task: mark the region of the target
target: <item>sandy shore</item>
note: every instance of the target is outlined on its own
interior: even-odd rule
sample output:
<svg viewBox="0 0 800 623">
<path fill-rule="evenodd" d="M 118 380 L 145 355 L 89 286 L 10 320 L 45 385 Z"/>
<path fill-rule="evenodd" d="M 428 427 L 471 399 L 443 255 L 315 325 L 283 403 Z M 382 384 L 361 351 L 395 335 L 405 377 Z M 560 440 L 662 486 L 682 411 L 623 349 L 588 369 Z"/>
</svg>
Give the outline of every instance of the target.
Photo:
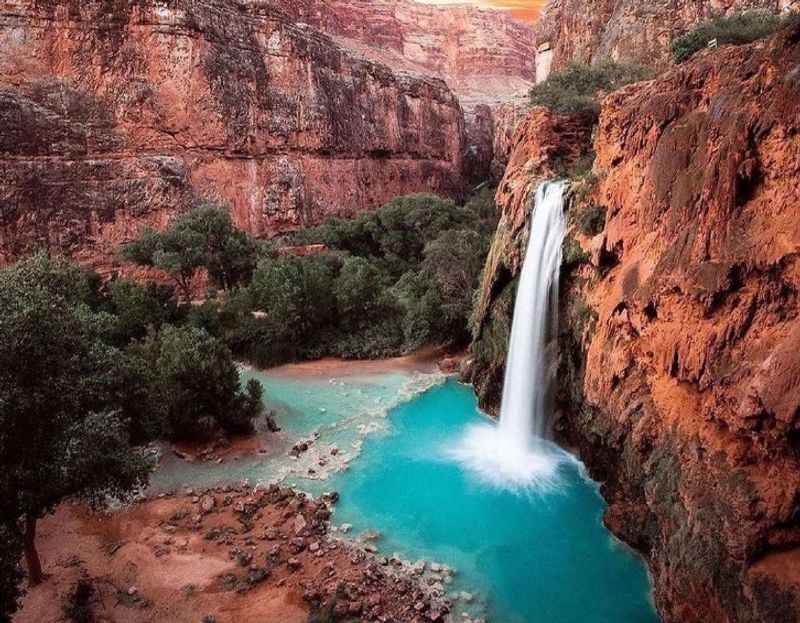
<svg viewBox="0 0 800 623">
<path fill-rule="evenodd" d="M 397 371 L 408 372 L 434 373 L 440 370 L 439 364 L 444 360 L 460 356 L 440 348 L 432 347 L 427 347 L 408 355 L 400 357 L 376 360 L 349 360 L 329 358 L 314 361 L 282 365 L 261 371 L 273 376 L 300 377 L 335 377 L 358 376 L 374 374 L 389 373 Z"/>
</svg>

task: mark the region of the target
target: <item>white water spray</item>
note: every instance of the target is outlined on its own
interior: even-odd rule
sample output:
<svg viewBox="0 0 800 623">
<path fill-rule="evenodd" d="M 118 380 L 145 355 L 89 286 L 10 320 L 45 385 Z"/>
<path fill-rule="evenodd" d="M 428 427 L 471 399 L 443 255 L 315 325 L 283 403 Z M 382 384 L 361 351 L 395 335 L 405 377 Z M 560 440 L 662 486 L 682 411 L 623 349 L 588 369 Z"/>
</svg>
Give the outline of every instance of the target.
<svg viewBox="0 0 800 623">
<path fill-rule="evenodd" d="M 563 204 L 564 182 L 543 183 L 537 191 L 529 241 L 517 291 L 501 404 L 500 429 L 504 435 L 523 441 L 531 437 L 548 438 L 550 434 L 549 425 L 550 403 L 555 375 L 559 276 L 565 227 Z"/>
<path fill-rule="evenodd" d="M 528 245 L 518 285 L 504 383 L 499 423 L 495 425 L 482 424 L 470 428 L 461 443 L 449 453 L 483 480 L 500 487 L 516 489 L 547 488 L 554 486 L 559 464 L 566 455 L 549 442 L 551 405 L 557 360 L 557 320 L 559 275 L 565 226 L 563 203 L 566 182 L 543 183 L 537 190 Z"/>
</svg>

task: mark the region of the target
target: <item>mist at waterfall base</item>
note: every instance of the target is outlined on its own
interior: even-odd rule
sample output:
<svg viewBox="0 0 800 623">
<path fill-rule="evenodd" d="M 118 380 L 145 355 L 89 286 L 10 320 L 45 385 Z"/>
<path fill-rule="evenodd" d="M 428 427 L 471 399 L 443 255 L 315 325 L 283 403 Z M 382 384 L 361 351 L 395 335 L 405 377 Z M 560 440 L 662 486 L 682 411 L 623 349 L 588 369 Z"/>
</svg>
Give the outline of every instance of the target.
<svg viewBox="0 0 800 623">
<path fill-rule="evenodd" d="M 563 464 L 573 462 L 572 457 L 549 441 L 550 429 L 549 422 L 557 359 L 556 347 L 559 275 L 562 245 L 565 231 L 564 202 L 565 182 L 543 183 L 537 190 L 528 244 L 518 284 L 503 389 L 499 422 L 472 425 L 457 444 L 444 450 L 446 455 L 456 460 L 482 481 L 497 487 L 530 493 L 551 490 L 559 486 Z"/>
</svg>

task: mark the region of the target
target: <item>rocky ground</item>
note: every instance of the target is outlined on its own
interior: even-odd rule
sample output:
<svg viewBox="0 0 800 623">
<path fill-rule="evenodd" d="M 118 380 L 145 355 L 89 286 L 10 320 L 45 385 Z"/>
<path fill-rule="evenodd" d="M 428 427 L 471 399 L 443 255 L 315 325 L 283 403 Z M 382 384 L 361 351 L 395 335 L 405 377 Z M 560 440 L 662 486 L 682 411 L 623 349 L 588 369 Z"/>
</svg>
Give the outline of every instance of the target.
<svg viewBox="0 0 800 623">
<path fill-rule="evenodd" d="M 414 563 L 379 556 L 370 535 L 358 542 L 343 536 L 349 526 L 331 527 L 331 509 L 338 496 L 334 493 L 315 501 L 289 488 L 274 486 L 264 489 L 228 486 L 202 492 L 190 490 L 139 501 L 123 511 L 99 514 L 77 505 L 62 505 L 54 515 L 40 522 L 39 548 L 47 577 L 45 583 L 29 591 L 16 623 L 36 623 L 59 620 L 68 597 L 81 577 L 89 579 L 94 589 L 90 602 L 97 621 L 196 623 L 247 621 L 304 622 L 308 620 L 347 620 L 416 622 L 449 620 L 451 604 L 444 591 L 454 572 L 446 567 L 421 561 Z"/>
</svg>

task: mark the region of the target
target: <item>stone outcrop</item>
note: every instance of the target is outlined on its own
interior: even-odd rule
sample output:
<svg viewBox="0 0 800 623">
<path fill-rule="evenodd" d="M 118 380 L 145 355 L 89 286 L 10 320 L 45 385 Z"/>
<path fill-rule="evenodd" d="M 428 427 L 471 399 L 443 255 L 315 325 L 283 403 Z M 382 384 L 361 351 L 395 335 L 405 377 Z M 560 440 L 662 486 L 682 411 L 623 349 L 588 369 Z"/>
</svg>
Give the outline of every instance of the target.
<svg viewBox="0 0 800 623">
<path fill-rule="evenodd" d="M 606 211 L 604 230 L 592 239 L 573 228 L 565 247 L 559 400 L 562 412 L 556 432 L 563 442 L 578 449 L 609 503 L 604 522 L 645 556 L 653 575 L 656 603 L 666 623 L 797 621 L 800 615 L 800 274 L 800 25 L 765 42 L 704 52 L 653 81 L 632 85 L 606 98 L 594 142 L 597 155 L 592 174 L 578 183 L 569 210 L 572 224 L 584 210 Z M 499 194 L 505 223 L 526 221 L 528 187 L 555 166 L 536 163 L 546 131 L 525 138 L 521 129 L 511 166 Z M 520 236 L 509 236 L 491 252 L 503 258 L 494 274 L 488 269 L 484 285 L 485 309 L 478 325 L 479 338 L 490 339 L 511 308 L 501 284 L 512 279 L 521 254 Z M 489 404 L 498 398 L 490 383 L 498 378 L 486 343 L 476 342 L 470 371 Z M 533 164 L 515 170 L 516 154 Z"/>
<path fill-rule="evenodd" d="M 265 3 L 222 0 L 134 0 L 71 2 L 40 0 L 6 0 L 0 4 L 0 224 L 0 260 L 7 261 L 35 247 L 46 246 L 66 251 L 101 269 L 112 265 L 115 246 L 133 237 L 142 225 L 162 226 L 199 195 L 215 197 L 230 205 L 237 224 L 258 236 L 375 207 L 397 195 L 424 190 L 457 197 L 463 190 L 462 161 L 466 150 L 463 113 L 457 98 L 441 79 L 396 70 L 345 49 L 340 43 Z"/>
<path fill-rule="evenodd" d="M 544 10 L 542 18 L 536 26 L 536 39 L 538 44 L 545 47 L 540 54 L 539 65 L 549 65 L 542 73 L 542 79 L 552 70 L 558 70 L 573 61 L 588 63 L 607 58 L 619 61 L 639 63 L 663 69 L 671 65 L 670 46 L 673 39 L 687 31 L 695 24 L 714 15 L 727 14 L 750 9 L 761 9 L 776 13 L 790 9 L 800 9 L 800 4 L 794 0 L 715 0 L 698 2 L 691 0 L 551 0 Z"/>
</svg>

